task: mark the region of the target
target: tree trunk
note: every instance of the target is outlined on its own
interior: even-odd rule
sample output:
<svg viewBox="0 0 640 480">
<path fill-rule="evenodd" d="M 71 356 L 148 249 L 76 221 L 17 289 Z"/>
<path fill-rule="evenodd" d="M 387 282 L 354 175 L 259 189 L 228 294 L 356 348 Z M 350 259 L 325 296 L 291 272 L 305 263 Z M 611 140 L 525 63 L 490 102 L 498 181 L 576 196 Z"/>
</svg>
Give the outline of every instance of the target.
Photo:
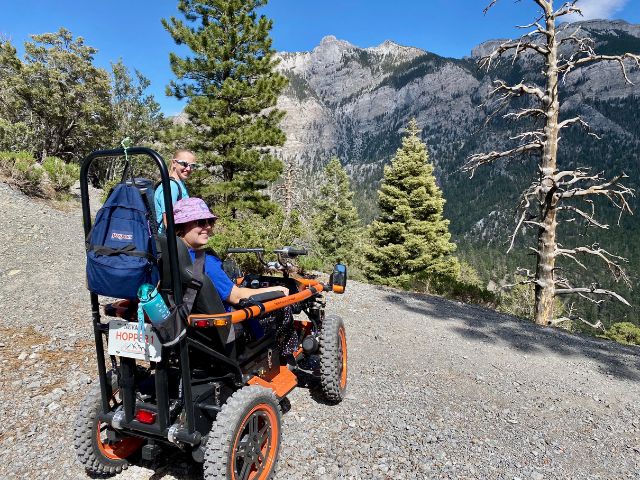
<svg viewBox="0 0 640 480">
<path fill-rule="evenodd" d="M 556 253 L 557 201 L 554 177 L 557 169 L 557 154 L 559 127 L 558 123 L 559 111 L 558 84 L 558 45 L 556 39 L 555 20 L 552 16 L 553 8 L 550 4 L 546 12 L 546 25 L 548 33 L 547 47 L 549 51 L 546 56 L 546 86 L 544 102 L 544 107 L 546 114 L 544 147 L 540 165 L 541 189 L 539 197 L 540 203 L 539 227 L 538 236 L 535 297 L 535 323 L 541 325 L 550 325 L 554 312 L 555 282 L 554 276 Z"/>
</svg>

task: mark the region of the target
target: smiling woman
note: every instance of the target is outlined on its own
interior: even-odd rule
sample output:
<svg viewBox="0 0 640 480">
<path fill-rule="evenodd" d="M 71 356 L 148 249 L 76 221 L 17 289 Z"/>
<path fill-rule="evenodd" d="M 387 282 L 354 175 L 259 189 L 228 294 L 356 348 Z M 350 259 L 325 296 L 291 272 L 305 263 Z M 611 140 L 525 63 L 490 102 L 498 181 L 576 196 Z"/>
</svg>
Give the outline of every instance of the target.
<svg viewBox="0 0 640 480">
<path fill-rule="evenodd" d="M 198 166 L 195 156 L 190 150 L 177 150 L 171 160 L 169 172 L 171 188 L 172 205 L 184 198 L 190 198 L 184 182 Z M 166 210 L 162 185 L 158 184 L 154 196 L 154 200 L 156 215 L 156 220 L 158 224 L 158 233 L 164 233 L 166 222 Z"/>
<path fill-rule="evenodd" d="M 216 215 L 211 212 L 204 201 L 199 198 L 189 198 L 178 201 L 174 206 L 174 218 L 177 234 L 188 247 L 191 258 L 195 261 L 196 252 L 205 248 L 208 242 L 209 237 L 217 219 Z M 222 269 L 222 262 L 217 256 L 207 253 L 204 262 L 204 273 L 210 277 L 227 310 L 231 311 L 231 306 L 239 303 L 241 299 L 262 293 L 274 291 L 279 291 L 289 295 L 289 290 L 283 286 L 276 286 L 256 289 L 236 286 Z"/>
</svg>

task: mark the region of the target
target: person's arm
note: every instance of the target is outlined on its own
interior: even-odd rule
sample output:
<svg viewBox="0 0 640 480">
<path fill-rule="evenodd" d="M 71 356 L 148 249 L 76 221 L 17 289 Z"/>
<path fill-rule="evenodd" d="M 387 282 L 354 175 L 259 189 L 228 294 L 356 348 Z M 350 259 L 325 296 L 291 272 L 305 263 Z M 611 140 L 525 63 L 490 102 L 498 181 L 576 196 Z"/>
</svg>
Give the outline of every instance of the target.
<svg viewBox="0 0 640 480">
<path fill-rule="evenodd" d="M 247 298 L 253 295 L 274 291 L 279 291 L 283 292 L 285 296 L 289 294 L 288 288 L 281 286 L 267 287 L 255 289 L 251 288 L 243 287 L 239 287 L 234 285 L 226 301 L 231 304 L 235 305 L 239 303 L 241 299 Z"/>
<path fill-rule="evenodd" d="M 290 294 L 288 288 L 281 286 L 268 287 L 255 289 L 244 287 L 240 287 L 234 284 L 224 272 L 222 268 L 222 261 L 213 255 L 207 255 L 205 262 L 205 272 L 211 279 L 222 300 L 228 304 L 237 305 L 241 300 L 257 294 L 273 291 L 281 291 L 286 295 Z"/>
</svg>

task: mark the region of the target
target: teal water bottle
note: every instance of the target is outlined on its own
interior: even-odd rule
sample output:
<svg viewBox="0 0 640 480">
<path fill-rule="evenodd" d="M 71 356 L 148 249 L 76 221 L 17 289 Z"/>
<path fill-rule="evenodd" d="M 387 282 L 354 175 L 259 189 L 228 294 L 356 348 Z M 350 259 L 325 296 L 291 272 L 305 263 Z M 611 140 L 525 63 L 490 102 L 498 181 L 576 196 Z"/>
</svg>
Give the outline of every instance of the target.
<svg viewBox="0 0 640 480">
<path fill-rule="evenodd" d="M 142 308 L 153 324 L 157 324 L 162 322 L 170 315 L 170 311 L 162 297 L 154 286 L 154 285 L 146 283 L 139 287 L 137 294 L 139 301 L 139 311 L 138 320 L 141 320 L 141 310 Z M 143 317 L 142 320 L 144 322 Z"/>
</svg>

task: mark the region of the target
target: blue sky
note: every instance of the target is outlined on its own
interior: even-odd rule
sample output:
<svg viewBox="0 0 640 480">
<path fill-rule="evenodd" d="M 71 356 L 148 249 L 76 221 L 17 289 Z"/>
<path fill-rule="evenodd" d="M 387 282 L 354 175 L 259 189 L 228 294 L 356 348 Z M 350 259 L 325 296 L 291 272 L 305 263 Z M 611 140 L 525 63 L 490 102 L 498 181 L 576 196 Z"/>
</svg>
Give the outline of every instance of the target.
<svg viewBox="0 0 640 480">
<path fill-rule="evenodd" d="M 404 45 L 415 46 L 444 56 L 461 57 L 467 55 L 474 46 L 487 39 L 516 36 L 513 25 L 530 23 L 534 18 L 533 1 L 525 0 L 515 4 L 513 0 L 502 0 L 485 16 L 482 11 L 488 0 L 271 0 L 262 12 L 275 21 L 272 36 L 277 51 L 305 51 L 313 49 L 323 37 L 330 34 L 361 47 L 377 45 L 388 39 Z M 165 88 L 172 76 L 168 61 L 168 53 L 177 49 L 159 19 L 179 14 L 176 0 L 114 0 L 97 2 L 84 0 L 0 0 L 0 35 L 7 37 L 19 48 L 30 34 L 54 31 L 63 25 L 77 36 L 83 36 L 87 44 L 97 48 L 96 64 L 109 68 L 109 62 L 122 58 L 126 66 L 137 68 L 152 81 L 149 91 L 160 103 L 165 114 L 171 115 L 181 111 L 182 105 L 174 99 L 165 96 Z M 640 24 L 640 0 L 581 0 L 588 16 L 596 18 L 617 18 Z"/>
</svg>

